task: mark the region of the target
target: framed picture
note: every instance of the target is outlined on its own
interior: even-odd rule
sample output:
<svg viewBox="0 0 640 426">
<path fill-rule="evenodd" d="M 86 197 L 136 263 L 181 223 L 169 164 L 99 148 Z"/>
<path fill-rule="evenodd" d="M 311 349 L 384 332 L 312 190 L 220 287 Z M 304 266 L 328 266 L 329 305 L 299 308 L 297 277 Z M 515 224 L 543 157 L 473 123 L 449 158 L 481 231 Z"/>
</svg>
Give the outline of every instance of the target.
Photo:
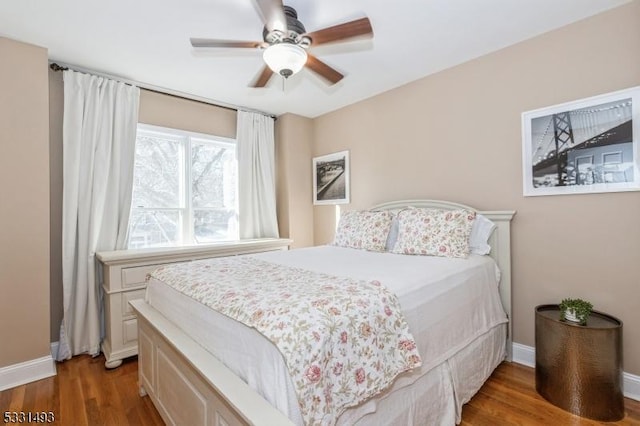
<svg viewBox="0 0 640 426">
<path fill-rule="evenodd" d="M 313 158 L 313 184 L 314 204 L 344 204 L 350 202 L 349 181 L 349 150 L 339 152 Z"/>
<path fill-rule="evenodd" d="M 602 192 L 635 191 L 640 190 L 640 156 L 638 142 L 640 131 L 640 86 L 632 88 L 527 112 L 522 114 L 523 158 L 523 196 L 595 193 Z"/>
</svg>

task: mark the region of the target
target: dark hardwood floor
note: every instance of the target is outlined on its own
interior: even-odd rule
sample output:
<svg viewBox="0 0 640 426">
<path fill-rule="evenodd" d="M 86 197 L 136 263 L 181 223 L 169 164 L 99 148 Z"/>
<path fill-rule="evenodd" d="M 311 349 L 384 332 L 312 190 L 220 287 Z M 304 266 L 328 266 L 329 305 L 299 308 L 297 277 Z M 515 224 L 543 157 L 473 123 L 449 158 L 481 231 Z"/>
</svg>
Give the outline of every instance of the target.
<svg viewBox="0 0 640 426">
<path fill-rule="evenodd" d="M 0 416 L 7 412 L 52 412 L 55 417 L 55 424 L 67 426 L 128 425 L 163 425 L 162 420 L 148 397 L 142 397 L 138 395 L 136 358 L 126 360 L 121 367 L 113 370 L 105 370 L 103 357 L 79 356 L 57 365 L 58 372 L 57 376 L 0 392 Z M 622 421 L 611 423 L 599 423 L 570 414 L 548 403 L 536 393 L 534 370 L 517 364 L 503 363 L 476 395 L 463 409 L 462 425 L 567 425 L 580 426 L 604 424 L 611 425 L 640 425 L 640 402 L 625 398 L 625 417 Z"/>
</svg>

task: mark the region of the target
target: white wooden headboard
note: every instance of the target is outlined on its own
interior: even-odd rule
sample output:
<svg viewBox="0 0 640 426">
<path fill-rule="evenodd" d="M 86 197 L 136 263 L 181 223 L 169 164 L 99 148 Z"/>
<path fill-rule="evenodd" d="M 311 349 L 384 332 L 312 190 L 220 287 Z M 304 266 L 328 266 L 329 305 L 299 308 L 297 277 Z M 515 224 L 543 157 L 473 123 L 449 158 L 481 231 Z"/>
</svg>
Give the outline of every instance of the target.
<svg viewBox="0 0 640 426">
<path fill-rule="evenodd" d="M 502 304 L 509 320 L 508 326 L 507 343 L 507 360 L 511 361 L 512 357 L 512 323 L 511 300 L 511 283 L 510 226 L 515 211 L 481 211 L 469 206 L 457 203 L 439 200 L 400 200 L 376 205 L 370 208 L 370 210 L 378 211 L 387 210 L 399 210 L 406 207 L 429 208 L 434 208 L 446 210 L 465 209 L 476 212 L 483 215 L 496 224 L 496 227 L 491 236 L 489 242 L 491 249 L 489 256 L 495 260 L 501 272 L 501 276 L 499 285 Z"/>
</svg>

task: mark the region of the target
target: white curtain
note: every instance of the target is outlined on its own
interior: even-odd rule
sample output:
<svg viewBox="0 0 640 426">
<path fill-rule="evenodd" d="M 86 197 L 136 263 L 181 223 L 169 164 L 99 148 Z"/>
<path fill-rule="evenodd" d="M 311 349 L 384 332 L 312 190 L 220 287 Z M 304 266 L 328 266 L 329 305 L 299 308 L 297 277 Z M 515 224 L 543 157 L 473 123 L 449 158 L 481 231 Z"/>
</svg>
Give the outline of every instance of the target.
<svg viewBox="0 0 640 426">
<path fill-rule="evenodd" d="M 239 111 L 237 117 L 237 139 L 239 194 L 239 232 L 240 238 L 254 238 L 273 237 L 279 237 L 276 212 L 274 119 L 259 113 Z"/>
<path fill-rule="evenodd" d="M 108 79 L 80 73 L 69 70 L 64 72 L 63 167 L 63 228 L 62 243 L 64 316 L 62 321 L 57 359 L 62 360 L 81 353 L 100 354 L 101 332 L 101 303 L 99 284 L 96 276 L 95 251 L 122 249 L 126 246 L 132 191 L 136 129 L 138 118 L 139 88 Z"/>
</svg>

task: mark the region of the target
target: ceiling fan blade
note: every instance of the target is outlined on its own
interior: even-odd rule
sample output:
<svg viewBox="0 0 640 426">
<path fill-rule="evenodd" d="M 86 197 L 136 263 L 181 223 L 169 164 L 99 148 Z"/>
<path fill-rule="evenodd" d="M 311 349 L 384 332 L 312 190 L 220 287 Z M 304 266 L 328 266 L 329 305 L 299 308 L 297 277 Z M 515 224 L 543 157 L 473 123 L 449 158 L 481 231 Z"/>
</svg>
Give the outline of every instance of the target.
<svg viewBox="0 0 640 426">
<path fill-rule="evenodd" d="M 305 66 L 307 67 L 328 81 L 332 84 L 335 84 L 341 80 L 344 76 L 344 75 L 340 73 L 317 58 L 315 56 L 308 54 L 308 58 Z"/>
<path fill-rule="evenodd" d="M 258 88 L 265 87 L 269 80 L 273 74 L 273 72 L 266 64 L 256 79 L 250 86 L 256 88 Z"/>
<path fill-rule="evenodd" d="M 191 38 L 190 40 L 193 47 L 196 48 L 257 48 L 262 46 L 266 43 L 255 41 L 247 41 L 225 40 L 212 39 L 196 38 Z"/>
<path fill-rule="evenodd" d="M 254 1 L 258 8 L 264 23 L 268 31 L 278 30 L 283 32 L 287 31 L 287 22 L 284 11 L 282 0 L 254 0 Z"/>
<path fill-rule="evenodd" d="M 355 37 L 368 35 L 373 36 L 373 32 L 370 20 L 366 17 L 356 20 L 326 28 L 305 34 L 307 36 L 311 38 L 313 46 L 344 40 Z"/>
</svg>

